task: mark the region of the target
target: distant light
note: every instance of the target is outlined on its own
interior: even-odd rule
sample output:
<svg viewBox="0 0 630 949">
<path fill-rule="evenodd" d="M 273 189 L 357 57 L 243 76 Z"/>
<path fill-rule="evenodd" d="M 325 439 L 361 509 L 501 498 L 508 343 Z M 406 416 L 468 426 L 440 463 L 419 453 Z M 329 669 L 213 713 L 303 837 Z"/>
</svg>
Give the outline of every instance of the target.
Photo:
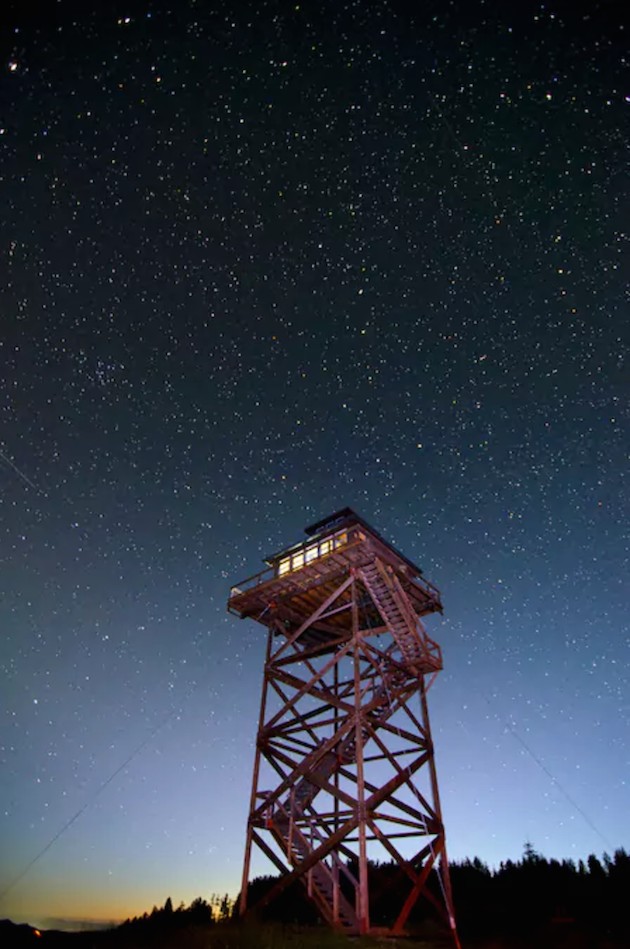
<svg viewBox="0 0 630 949">
<path fill-rule="evenodd" d="M 37 937 L 41 937 L 42 935 L 42 934 L 38 929 L 34 929 L 33 932 L 33 934 Z"/>
</svg>

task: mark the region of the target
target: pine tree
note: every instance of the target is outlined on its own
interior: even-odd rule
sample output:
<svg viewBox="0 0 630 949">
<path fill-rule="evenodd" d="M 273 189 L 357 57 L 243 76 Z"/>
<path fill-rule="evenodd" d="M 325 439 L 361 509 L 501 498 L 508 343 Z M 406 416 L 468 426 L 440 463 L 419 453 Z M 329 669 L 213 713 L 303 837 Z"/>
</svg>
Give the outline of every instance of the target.
<svg viewBox="0 0 630 949">
<path fill-rule="evenodd" d="M 228 894 L 225 894 L 221 901 L 219 911 L 219 916 L 220 920 L 224 921 L 230 919 L 231 909 L 231 902 L 229 898 Z"/>
</svg>

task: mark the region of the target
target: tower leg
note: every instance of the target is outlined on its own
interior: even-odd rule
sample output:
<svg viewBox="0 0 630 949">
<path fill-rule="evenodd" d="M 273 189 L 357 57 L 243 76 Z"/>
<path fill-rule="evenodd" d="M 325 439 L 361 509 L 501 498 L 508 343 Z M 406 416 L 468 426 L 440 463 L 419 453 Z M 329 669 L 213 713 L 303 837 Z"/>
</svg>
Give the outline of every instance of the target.
<svg viewBox="0 0 630 949">
<path fill-rule="evenodd" d="M 365 802 L 365 789 L 363 743 L 363 723 L 361 713 L 360 634 L 359 632 L 356 579 L 352 586 L 352 614 L 354 649 L 354 683 L 355 721 L 355 740 L 357 776 L 357 805 L 359 849 L 359 881 L 357 907 L 359 931 L 362 935 L 369 933 L 370 927 L 368 869 L 366 831 L 367 833 L 367 816 Z"/>
<path fill-rule="evenodd" d="M 268 685 L 267 667 L 271 654 L 273 630 L 271 627 L 268 633 L 263 681 L 260 705 L 259 722 L 257 735 L 255 757 L 252 782 L 243 868 L 239 908 L 239 915 L 243 916 L 247 909 L 247 898 L 253 838 L 252 816 L 256 806 L 261 755 L 258 737 L 263 726 L 265 717 Z"/>
<path fill-rule="evenodd" d="M 429 763 L 432 791 L 435 811 L 442 828 L 442 848 L 435 871 L 440 875 L 440 880 L 445 906 L 448 923 L 456 949 L 462 949 L 456 927 L 455 915 L 445 837 L 444 833 L 438 783 L 430 724 L 424 676 L 422 678 L 420 692 L 420 701 L 422 716 L 422 722 L 430 741 L 432 752 Z"/>
</svg>

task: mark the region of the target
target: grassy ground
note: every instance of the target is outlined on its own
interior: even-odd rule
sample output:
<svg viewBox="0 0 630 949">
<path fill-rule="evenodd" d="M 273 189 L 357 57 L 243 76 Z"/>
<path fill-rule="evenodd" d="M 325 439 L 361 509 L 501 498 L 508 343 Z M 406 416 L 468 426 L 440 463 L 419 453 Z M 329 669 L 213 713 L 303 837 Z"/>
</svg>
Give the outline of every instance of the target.
<svg viewBox="0 0 630 949">
<path fill-rule="evenodd" d="M 161 934 L 149 942 L 143 937 L 136 939 L 132 936 L 129 942 L 121 942 L 119 934 L 113 934 L 111 944 L 102 945 L 94 949 L 119 949 L 172 949 L 404 949 L 412 949 L 408 940 L 350 937 L 332 932 L 323 927 L 309 928 L 251 924 L 247 925 L 224 925 L 211 929 L 192 929 L 176 932 L 171 935 Z M 417 949 L 451 949 L 450 944 L 443 941 L 414 941 L 412 946 Z"/>
<path fill-rule="evenodd" d="M 433 934 L 424 938 L 412 937 L 401 939 L 367 937 L 353 938 L 331 932 L 323 927 L 306 928 L 249 924 L 218 926 L 214 929 L 192 929 L 168 934 L 159 934 L 148 940 L 145 935 L 141 939 L 122 942 L 119 933 L 114 934 L 111 943 L 90 945 L 89 941 L 76 949 L 160 949 L 452 949 L 453 944 L 448 936 Z M 629 949 L 627 944 L 590 933 L 585 933 L 572 928 L 552 928 L 527 935 L 498 939 L 472 940 L 462 939 L 462 949 Z"/>
<path fill-rule="evenodd" d="M 47 949 L 413 949 L 452 949 L 451 941 L 439 939 L 417 940 L 365 937 L 350 937 L 332 932 L 324 927 L 303 927 L 276 925 L 223 924 L 212 927 L 197 927 L 179 928 L 172 931 L 153 931 L 114 930 L 103 932 L 67 933 L 46 931 L 39 937 L 22 941 L 24 934 L 15 934 L 16 941 L 3 942 L 2 949 L 19 949 L 23 946 L 31 945 Z"/>
<path fill-rule="evenodd" d="M 171 930 L 112 930 L 107 932 L 69 933 L 44 932 L 41 937 L 35 937 L 31 931 L 3 933 L 2 949 L 21 949 L 28 946 L 44 947 L 44 949 L 453 949 L 449 937 L 427 932 L 426 938 L 414 937 L 402 939 L 380 938 L 351 938 L 331 932 L 323 927 L 310 928 L 278 925 L 232 924 L 210 927 L 190 927 Z M 628 949 L 628 943 L 612 940 L 603 935 L 583 932 L 571 927 L 551 928 L 531 934 L 500 939 L 472 940 L 462 938 L 462 949 Z"/>
</svg>

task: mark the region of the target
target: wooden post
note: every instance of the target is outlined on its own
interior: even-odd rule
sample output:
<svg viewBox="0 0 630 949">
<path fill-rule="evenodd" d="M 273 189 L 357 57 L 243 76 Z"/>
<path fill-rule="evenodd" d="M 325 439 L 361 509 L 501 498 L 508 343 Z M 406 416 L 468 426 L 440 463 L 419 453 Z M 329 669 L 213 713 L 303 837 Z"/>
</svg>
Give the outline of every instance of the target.
<svg viewBox="0 0 630 949">
<path fill-rule="evenodd" d="M 364 762 L 363 745 L 364 736 L 361 689 L 361 670 L 360 666 L 361 652 L 360 634 L 359 629 L 356 578 L 352 586 L 352 620 L 354 647 L 354 668 L 355 740 L 357 777 L 357 807 L 359 850 L 359 888 L 358 911 L 360 934 L 368 934 L 370 929 L 368 872 L 366 835 L 367 821 L 365 802 Z"/>
<path fill-rule="evenodd" d="M 253 828 L 251 824 L 251 816 L 256 808 L 258 781 L 260 769 L 260 760 L 261 752 L 257 737 L 253 772 L 252 787 L 250 797 L 250 817 L 248 823 L 244 859 L 239 908 L 239 915 L 243 916 L 247 909 L 247 895 L 251 857 Z M 268 682 L 266 674 L 264 673 L 260 704 L 258 735 L 264 724 Z M 265 664 L 265 668 L 271 656 L 273 629 L 268 630 Z"/>
</svg>

